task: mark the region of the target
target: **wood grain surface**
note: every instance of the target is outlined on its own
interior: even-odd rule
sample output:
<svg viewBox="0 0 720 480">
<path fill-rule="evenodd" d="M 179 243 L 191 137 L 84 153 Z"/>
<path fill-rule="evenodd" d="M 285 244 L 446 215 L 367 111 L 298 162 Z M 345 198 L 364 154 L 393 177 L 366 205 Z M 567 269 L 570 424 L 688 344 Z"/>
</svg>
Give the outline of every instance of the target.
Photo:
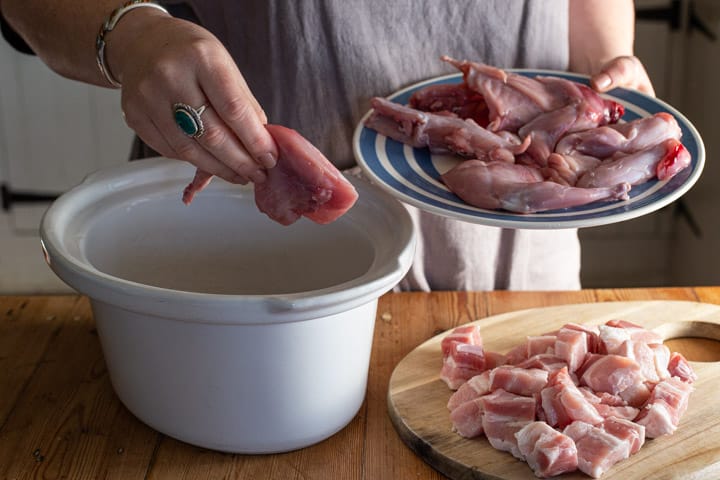
<svg viewBox="0 0 720 480">
<path fill-rule="evenodd" d="M 387 405 L 388 383 L 395 366 L 416 347 L 439 333 L 474 320 L 519 309 L 590 302 L 608 302 L 628 300 L 684 300 L 720 304 L 720 287 L 686 288 L 584 290 L 567 292 L 451 292 L 386 294 L 379 301 L 366 399 L 359 413 L 346 428 L 321 443 L 295 452 L 273 455 L 230 455 L 199 448 L 169 438 L 146 426 L 126 410 L 111 388 L 88 300 L 81 296 L 0 296 L 0 480 L 11 479 L 120 479 L 125 480 L 156 479 L 349 479 L 358 480 L 411 479 L 436 480 L 447 478 L 404 444 L 389 418 Z M 720 360 L 718 342 L 699 344 L 690 338 L 682 351 L 689 357 L 699 356 Z"/>
<path fill-rule="evenodd" d="M 430 464 L 453 479 L 526 479 L 533 474 L 528 466 L 508 453 L 494 449 L 484 436 L 467 440 L 453 432 L 446 405 L 452 392 L 439 377 L 442 358 L 440 344 L 445 332 L 418 346 L 397 365 L 390 379 L 388 401 L 390 416 L 400 435 L 407 444 Z M 527 335 L 537 335 L 557 329 L 567 323 L 602 324 L 611 319 L 625 319 L 657 331 L 666 339 L 696 337 L 712 343 L 720 339 L 720 306 L 703 303 L 659 300 L 654 301 L 591 303 L 539 308 L 511 312 L 471 322 L 480 325 L 484 347 L 490 351 L 505 352 L 524 341 Z M 631 479 L 650 478 L 720 478 L 720 362 L 695 362 L 691 364 L 699 376 L 690 399 L 690 405 L 675 434 L 648 441 L 638 453 L 615 465 L 603 478 Z M 570 479 L 589 479 L 580 471 L 560 476 Z"/>
</svg>

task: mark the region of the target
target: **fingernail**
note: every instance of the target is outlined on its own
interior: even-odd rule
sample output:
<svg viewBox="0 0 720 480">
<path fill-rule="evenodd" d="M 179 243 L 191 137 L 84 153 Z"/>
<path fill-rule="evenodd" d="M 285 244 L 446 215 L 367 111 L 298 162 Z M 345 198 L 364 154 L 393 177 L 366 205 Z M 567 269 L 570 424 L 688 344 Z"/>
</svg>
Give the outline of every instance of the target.
<svg viewBox="0 0 720 480">
<path fill-rule="evenodd" d="M 268 152 L 260 156 L 259 160 L 261 165 L 266 168 L 273 168 L 276 164 L 277 160 L 273 154 Z"/>
<path fill-rule="evenodd" d="M 596 75 L 594 79 L 594 82 L 598 89 L 603 89 L 607 88 L 611 85 L 612 81 L 612 80 L 609 75 L 608 75 L 604 73 L 599 73 L 601 74 Z"/>
</svg>

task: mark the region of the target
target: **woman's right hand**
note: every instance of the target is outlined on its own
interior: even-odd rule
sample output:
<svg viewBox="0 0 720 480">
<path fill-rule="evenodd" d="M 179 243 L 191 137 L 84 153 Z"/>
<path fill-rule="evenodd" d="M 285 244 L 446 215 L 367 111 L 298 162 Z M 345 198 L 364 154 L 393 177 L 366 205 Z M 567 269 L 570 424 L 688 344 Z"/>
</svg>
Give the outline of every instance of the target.
<svg viewBox="0 0 720 480">
<path fill-rule="evenodd" d="M 265 169 L 273 167 L 277 158 L 277 147 L 265 127 L 267 120 L 265 113 L 253 95 L 231 56 L 215 36 L 196 24 L 172 17 L 153 9 L 139 8 L 127 14 L 107 38 L 106 54 L 110 71 L 122 85 L 122 108 L 126 123 L 151 147 L 164 156 L 188 161 L 199 169 L 234 183 L 261 182 L 265 179 Z M 196 138 L 186 135 L 175 122 L 173 105 L 181 102 L 196 108 L 206 105 L 201 117 L 205 134 Z"/>
</svg>

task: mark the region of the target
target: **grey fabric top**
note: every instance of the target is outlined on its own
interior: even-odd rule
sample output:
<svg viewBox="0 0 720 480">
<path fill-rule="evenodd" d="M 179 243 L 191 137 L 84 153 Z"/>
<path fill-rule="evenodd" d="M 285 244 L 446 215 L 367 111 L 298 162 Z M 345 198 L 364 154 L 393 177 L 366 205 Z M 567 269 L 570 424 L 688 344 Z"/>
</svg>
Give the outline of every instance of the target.
<svg viewBox="0 0 720 480">
<path fill-rule="evenodd" d="M 294 128 L 311 141 L 340 169 L 354 166 L 351 139 L 357 123 L 368 110 L 371 96 L 386 96 L 403 87 L 434 76 L 458 71 L 438 59 L 442 55 L 484 62 L 500 67 L 526 67 L 565 70 L 568 63 L 568 0 L 354 0 L 218 0 L 189 1 L 202 24 L 215 34 L 228 48 L 271 122 Z M 448 220 L 410 208 L 421 236 L 415 265 L 399 289 L 570 289 L 579 287 L 579 248 L 576 231 L 506 231 Z"/>
</svg>

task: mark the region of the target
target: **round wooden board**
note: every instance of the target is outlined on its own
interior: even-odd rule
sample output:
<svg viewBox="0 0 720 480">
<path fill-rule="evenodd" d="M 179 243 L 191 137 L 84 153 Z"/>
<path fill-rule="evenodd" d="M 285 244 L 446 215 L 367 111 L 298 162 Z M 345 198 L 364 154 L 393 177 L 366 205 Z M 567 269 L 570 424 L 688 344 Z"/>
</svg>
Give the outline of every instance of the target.
<svg viewBox="0 0 720 480">
<path fill-rule="evenodd" d="M 508 453 L 495 450 L 483 436 L 473 439 L 464 439 L 452 431 L 446 404 L 452 392 L 439 377 L 442 361 L 440 343 L 446 332 L 427 341 L 408 354 L 395 368 L 389 383 L 388 406 L 391 419 L 401 438 L 412 450 L 437 470 L 453 479 L 534 479 L 531 468 Z M 524 310 L 485 318 L 471 323 L 480 324 L 485 350 L 504 352 L 525 340 L 526 335 L 537 335 L 554 330 L 569 322 L 588 324 L 602 324 L 611 319 L 623 319 L 642 325 L 659 333 L 666 339 L 678 337 L 698 337 L 720 340 L 720 306 L 680 301 L 643 301 L 582 304 Z M 647 441 L 639 452 L 614 466 L 604 475 L 603 479 L 678 479 L 683 478 L 720 479 L 720 362 L 691 362 L 698 376 L 687 410 L 675 434 Z M 557 478 L 570 479 L 590 479 L 580 471 Z"/>
</svg>

